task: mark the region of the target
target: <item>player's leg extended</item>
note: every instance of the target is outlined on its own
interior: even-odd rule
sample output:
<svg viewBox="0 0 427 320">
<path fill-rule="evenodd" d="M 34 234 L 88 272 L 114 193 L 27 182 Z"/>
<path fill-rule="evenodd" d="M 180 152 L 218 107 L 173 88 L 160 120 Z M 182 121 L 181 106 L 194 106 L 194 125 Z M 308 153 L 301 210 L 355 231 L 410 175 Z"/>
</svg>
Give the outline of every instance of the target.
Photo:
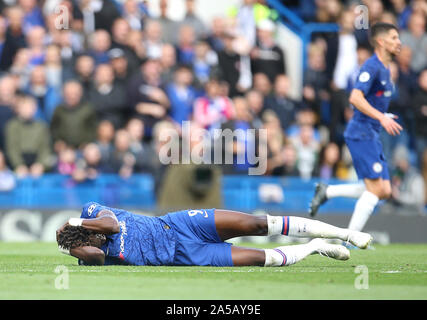
<svg viewBox="0 0 427 320">
<path fill-rule="evenodd" d="M 267 267 L 278 266 L 288 266 L 296 263 L 304 259 L 308 256 L 314 254 L 318 254 L 339 260 L 347 260 L 350 256 L 349 250 L 340 245 L 330 244 L 327 243 L 321 239 L 315 239 L 305 244 L 283 246 L 272 249 L 257 249 L 232 246 L 231 251 L 233 263 L 234 266 L 263 266 Z"/>
<path fill-rule="evenodd" d="M 364 179 L 366 187 L 366 190 L 362 194 L 359 199 L 356 203 L 354 211 L 349 224 L 349 229 L 359 231 L 363 230 L 364 226 L 374 210 L 380 199 L 386 199 L 390 197 L 391 191 L 391 187 L 390 180 L 385 180 L 381 178 L 376 179 Z"/>
<path fill-rule="evenodd" d="M 364 248 L 368 245 L 372 238 L 369 234 L 354 231 L 347 229 L 339 228 L 320 221 L 300 217 L 290 216 L 255 216 L 240 212 L 215 209 L 215 224 L 218 235 L 222 241 L 232 238 L 242 236 L 251 236 L 256 235 L 260 236 L 273 235 L 285 235 L 299 237 L 318 238 L 339 239 L 350 242 L 356 246 Z"/>
</svg>

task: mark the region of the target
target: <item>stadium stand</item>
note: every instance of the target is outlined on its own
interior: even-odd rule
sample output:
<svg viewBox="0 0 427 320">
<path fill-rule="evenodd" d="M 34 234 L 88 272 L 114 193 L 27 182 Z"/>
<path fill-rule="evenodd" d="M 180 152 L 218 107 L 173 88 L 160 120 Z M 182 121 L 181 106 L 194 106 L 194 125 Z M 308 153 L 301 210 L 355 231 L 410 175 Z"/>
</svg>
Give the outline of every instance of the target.
<svg viewBox="0 0 427 320">
<path fill-rule="evenodd" d="M 262 176 L 248 176 L 249 162 L 222 166 L 221 183 L 222 205 L 230 208 L 251 211 L 258 209 L 278 211 L 306 212 L 316 181 L 353 181 L 356 177 L 348 151 L 343 141 L 343 130 L 352 113 L 347 97 L 359 67 L 371 52 L 366 29 L 355 26 L 361 6 L 367 9 L 369 24 L 379 21 L 393 22 L 400 27 L 404 53 L 393 64 L 392 74 L 397 90 L 389 111 L 397 115 L 406 132 L 397 139 L 383 138 L 384 147 L 390 160 L 402 147 L 411 169 L 406 171 L 391 163 L 391 174 L 395 188 L 401 187 L 406 175 L 416 174 L 427 187 L 427 59 L 427 2 L 418 0 L 314 1 L 246 0 L 231 2 L 223 13 L 205 21 L 197 12 L 203 1 L 183 0 L 186 14 L 179 20 L 169 18 L 169 1 L 107 0 L 8 0 L 0 3 L 0 150 L 6 161 L 0 161 L 0 208 L 78 207 L 87 201 L 98 201 L 114 206 L 155 208 L 167 167 L 163 162 L 161 133 L 170 130 L 183 140 L 183 121 L 190 121 L 191 125 L 210 132 L 216 129 L 266 130 L 268 139 L 235 141 L 229 150 L 235 160 L 243 144 L 245 151 L 266 149 L 266 170 Z M 17 124 L 47 128 L 43 131 L 49 149 L 41 161 L 37 154 L 41 149 L 24 137 L 17 143 Z M 18 106 L 23 97 L 31 97 L 38 107 L 30 120 L 20 114 Z M 333 206 L 325 205 L 324 211 L 350 213 L 355 202 L 337 199 Z M 286 41 L 275 36 L 281 32 L 294 35 L 302 44 L 301 51 L 286 46 Z M 292 58 L 297 51 L 302 64 L 293 63 Z M 24 161 L 16 160 L 19 148 Z M 427 194 L 420 197 L 426 204 Z"/>
</svg>

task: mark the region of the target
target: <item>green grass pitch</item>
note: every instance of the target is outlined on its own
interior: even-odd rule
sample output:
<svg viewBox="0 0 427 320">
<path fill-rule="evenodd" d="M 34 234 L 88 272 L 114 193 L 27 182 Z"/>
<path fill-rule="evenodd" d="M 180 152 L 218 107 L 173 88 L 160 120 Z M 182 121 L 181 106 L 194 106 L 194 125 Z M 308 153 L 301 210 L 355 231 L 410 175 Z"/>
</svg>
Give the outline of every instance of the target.
<svg viewBox="0 0 427 320">
<path fill-rule="evenodd" d="M 386 246 L 375 246 L 375 250 L 352 250 L 350 260 L 343 262 L 315 255 L 293 266 L 277 268 L 247 267 L 233 268 L 198 267 L 137 267 L 119 266 L 99 267 L 77 266 L 76 259 L 59 253 L 55 243 L 8 243 L 0 242 L 0 299 L 136 299 L 165 300 L 188 299 L 194 300 L 245 299 L 311 299 L 427 299 L 427 245 L 397 244 Z M 356 273 L 357 266 L 366 266 L 361 273 Z M 247 246 L 256 246 L 252 244 L 243 244 Z M 269 244 L 272 248 L 278 244 Z"/>
</svg>

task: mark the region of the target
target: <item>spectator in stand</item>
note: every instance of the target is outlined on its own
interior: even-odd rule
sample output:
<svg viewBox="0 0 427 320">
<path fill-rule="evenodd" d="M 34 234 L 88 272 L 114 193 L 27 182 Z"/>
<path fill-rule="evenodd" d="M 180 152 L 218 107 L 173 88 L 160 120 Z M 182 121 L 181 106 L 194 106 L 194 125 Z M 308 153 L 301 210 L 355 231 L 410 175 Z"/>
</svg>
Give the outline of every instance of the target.
<svg viewBox="0 0 427 320">
<path fill-rule="evenodd" d="M 18 6 L 12 6 L 6 9 L 5 8 L 8 24 L 6 33 L 6 37 L 2 51 L 2 58 L 0 61 L 0 69 L 4 71 L 8 70 L 12 63 L 16 53 L 20 49 L 26 47 L 26 41 L 25 34 L 23 28 L 23 23 L 24 13 L 22 9 Z"/>
<path fill-rule="evenodd" d="M 52 44 L 46 47 L 46 52 L 44 66 L 45 66 L 46 82 L 48 86 L 60 91 L 63 85 L 64 81 L 70 79 L 72 75 L 70 71 L 64 68 L 61 61 L 60 49 L 56 44 Z"/>
<path fill-rule="evenodd" d="M 63 94 L 64 102 L 55 109 L 50 126 L 56 153 L 65 146 L 69 146 L 75 148 L 80 148 L 86 144 L 95 140 L 96 134 L 96 122 L 97 124 L 96 114 L 92 106 L 83 100 L 83 90 L 81 84 L 76 81 L 72 80 L 65 83 L 63 90 Z"/>
<path fill-rule="evenodd" d="M 76 168 L 73 172 L 72 176 L 73 180 L 80 183 L 82 182 L 95 180 L 100 174 L 105 173 L 109 173 L 110 169 L 105 165 L 101 156 L 100 150 L 97 144 L 93 143 L 89 143 L 83 147 L 82 156 L 76 161 Z"/>
<path fill-rule="evenodd" d="M 341 127 L 344 121 L 343 111 L 348 104 L 348 96 L 347 92 L 348 80 L 357 66 L 357 42 L 354 33 L 354 23 L 355 15 L 352 10 L 347 10 L 342 13 L 339 23 L 340 29 L 338 37 L 338 45 L 333 73 L 331 99 L 331 118 L 329 127 L 330 133 L 330 138 L 332 142 L 342 143 L 343 139 L 338 133 L 338 128 Z"/>
<path fill-rule="evenodd" d="M 18 2 L 19 6 L 23 9 L 24 15 L 23 24 L 23 28 L 25 33 L 28 33 L 28 31 L 37 27 L 44 27 L 44 18 L 41 10 L 38 4 L 37 0 L 19 0 Z"/>
<path fill-rule="evenodd" d="M 54 40 L 56 41 L 52 42 L 60 47 L 61 59 L 62 66 L 67 70 L 67 74 L 69 73 L 74 74 L 76 62 L 76 60 L 82 52 L 83 46 L 80 39 L 75 37 L 75 33 L 70 30 L 61 30 L 58 36 L 58 40 Z M 70 80 L 70 77 L 67 77 L 66 80 Z"/>
<path fill-rule="evenodd" d="M 219 81 L 212 77 L 207 83 L 205 87 L 205 96 L 200 97 L 194 102 L 193 120 L 201 127 L 208 130 L 220 128 L 222 123 L 230 119 L 234 116 L 234 108 L 231 100 L 227 97 L 220 95 L 220 88 Z"/>
<path fill-rule="evenodd" d="M 387 214 L 393 213 L 399 215 L 424 215 L 425 197 L 425 186 L 423 177 L 417 169 L 410 164 L 409 157 L 409 153 L 406 147 L 400 144 L 395 150 L 393 158 L 394 166 L 395 168 L 391 175 L 392 193 L 392 198 L 381 208 L 380 212 Z"/>
<path fill-rule="evenodd" d="M 173 20 L 168 17 L 168 6 L 169 0 L 159 0 L 159 3 L 160 15 L 156 20 L 160 24 L 161 30 L 161 38 L 164 42 L 173 44 L 174 46 L 177 42 L 177 31 L 179 27 L 177 22 Z"/>
<path fill-rule="evenodd" d="M 120 13 L 118 8 L 113 0 L 93 0 L 89 1 L 78 1 L 79 7 L 82 13 L 83 25 L 83 29 L 86 34 L 92 33 L 96 30 L 100 29 L 107 30 L 109 33 L 111 30 L 111 22 L 120 17 Z"/>
<path fill-rule="evenodd" d="M 238 8 L 234 8 L 234 12 L 231 12 L 231 16 L 236 20 L 236 25 L 238 34 L 246 39 L 249 44 L 251 48 L 255 45 L 256 39 L 256 20 L 254 10 L 254 6 L 257 0 L 243 0 Z"/>
<path fill-rule="evenodd" d="M 409 18 L 411 14 L 411 6 L 408 4 L 406 0 L 391 0 L 392 6 L 393 11 L 397 18 L 397 25 L 401 30 L 403 29 L 407 29 L 408 25 Z"/>
<path fill-rule="evenodd" d="M 224 46 L 223 37 L 225 33 L 226 27 L 225 19 L 222 17 L 217 16 L 212 19 L 212 21 L 210 33 L 207 37 L 207 41 L 212 49 L 218 53 L 224 49 Z"/>
<path fill-rule="evenodd" d="M 30 81 L 27 88 L 25 88 L 24 92 L 29 95 L 36 99 L 38 108 L 36 114 L 35 118 L 46 122 L 50 122 L 55 109 L 62 101 L 62 98 L 57 88 L 48 85 L 46 77 L 46 71 L 44 65 L 38 65 L 32 69 L 30 77 Z"/>
<path fill-rule="evenodd" d="M 194 77 L 190 68 L 186 66 L 180 66 L 175 72 L 174 81 L 166 87 L 166 92 L 171 103 L 169 113 L 171 117 L 174 122 L 181 126 L 183 121 L 187 121 L 191 119 L 191 116 L 193 112 L 193 105 L 196 99 L 198 94 L 196 90 L 192 85 Z"/>
<path fill-rule="evenodd" d="M 114 72 L 114 80 L 116 84 L 122 86 L 122 88 L 126 88 L 129 81 L 130 81 L 132 70 L 129 66 L 128 61 L 126 58 L 123 50 L 119 48 L 114 48 L 109 51 L 110 64 Z"/>
<path fill-rule="evenodd" d="M 16 107 L 17 116 L 8 122 L 5 133 L 6 143 L 6 153 L 11 165 L 13 169 L 19 177 L 25 177 L 28 175 L 35 177 L 39 177 L 47 170 L 51 168 L 52 164 L 51 139 L 48 127 L 43 122 L 35 120 L 35 116 L 37 109 L 37 104 L 34 98 L 27 96 L 21 96 L 17 98 Z"/>
<path fill-rule="evenodd" d="M 235 116 L 231 119 L 223 123 L 221 127 L 222 131 L 228 129 L 236 133 L 236 137 L 231 141 L 225 141 L 229 145 L 222 144 L 223 156 L 227 159 L 233 158 L 233 163 L 228 163 L 224 160 L 222 167 L 224 173 L 233 174 L 248 174 L 248 169 L 253 165 L 251 163 L 253 159 L 250 159 L 255 153 L 258 142 L 258 137 L 250 134 L 250 129 L 254 129 L 252 125 L 252 116 L 249 110 L 246 98 L 242 97 L 236 97 L 233 99 L 233 103 L 235 110 Z"/>
<path fill-rule="evenodd" d="M 75 66 L 75 79 L 80 82 L 83 90 L 83 98 L 87 100 L 90 89 L 92 85 L 92 80 L 95 68 L 95 61 L 93 57 L 89 55 L 83 54 L 76 59 Z"/>
<path fill-rule="evenodd" d="M 146 25 L 144 29 L 144 45 L 146 49 L 147 59 L 159 59 L 162 55 L 162 49 L 165 43 L 168 43 L 172 45 L 171 42 L 163 42 L 162 35 L 162 26 L 159 21 L 155 20 L 149 20 Z M 176 33 L 176 30 L 173 31 Z"/>
<path fill-rule="evenodd" d="M 56 168 L 57 173 L 63 175 L 67 175 L 72 176 L 77 167 L 77 166 L 76 162 L 77 158 L 76 150 L 72 148 L 68 147 L 65 148 L 59 152 L 58 157 Z"/>
<path fill-rule="evenodd" d="M 421 168 L 423 156 L 427 148 L 427 68 L 421 72 L 418 79 L 419 89 L 416 91 L 412 101 L 412 104 L 415 121 L 415 140 L 418 162 Z"/>
<path fill-rule="evenodd" d="M 140 119 L 136 118 L 130 119 L 125 128 L 129 135 L 130 141 L 129 148 L 130 152 L 134 155 L 135 159 L 135 172 L 142 173 L 153 173 L 155 166 L 156 161 L 158 161 L 158 156 L 155 152 L 150 144 L 144 142 L 144 123 Z"/>
<path fill-rule="evenodd" d="M 411 48 L 412 51 L 411 68 L 414 72 L 418 73 L 426 67 L 427 67 L 427 44 L 426 21 L 426 15 L 418 12 L 413 12 L 410 17 L 407 31 L 402 31 L 400 36 L 403 46 L 407 46 Z"/>
<path fill-rule="evenodd" d="M 3 152 L 0 149 L 0 192 L 5 192 L 10 191 L 14 189 L 16 185 L 15 175 L 14 174 L 7 166 L 5 157 Z"/>
<path fill-rule="evenodd" d="M 142 35 L 142 31 L 136 30 L 132 30 L 131 26 L 127 20 L 123 18 L 119 18 L 114 21 L 112 27 L 111 49 L 117 48 L 122 50 L 127 61 L 131 71 L 139 67 L 141 61 L 145 56 L 145 50 L 140 48 L 144 46 L 143 45 Z"/>
<path fill-rule="evenodd" d="M 113 142 L 115 134 L 115 129 L 112 123 L 108 120 L 100 121 L 97 127 L 97 137 L 95 142 L 98 146 L 101 153 L 101 157 L 104 162 L 107 163 L 109 162 L 113 149 Z"/>
<path fill-rule="evenodd" d="M 297 166 L 299 173 L 300 177 L 304 179 L 310 179 L 313 174 L 317 160 L 320 147 L 319 142 L 315 140 L 314 133 L 314 128 L 309 125 L 304 125 L 300 127 L 299 135 L 290 138 L 296 149 L 297 155 Z"/>
<path fill-rule="evenodd" d="M 94 33 L 90 35 L 89 42 L 89 48 L 90 46 L 89 53 L 93 58 L 96 66 L 97 65 L 109 62 L 108 52 L 111 47 L 111 37 L 109 33 L 105 30 L 100 29 L 95 31 Z"/>
<path fill-rule="evenodd" d="M 304 72 L 303 79 L 303 104 L 316 112 L 320 119 L 323 115 L 322 113 L 324 105 L 329 105 L 329 81 L 326 74 L 325 55 L 323 48 L 318 44 L 313 43 L 309 46 L 308 53 L 308 64 L 307 68 Z M 324 119 L 327 121 L 330 119 Z"/>
<path fill-rule="evenodd" d="M 310 109 L 306 108 L 302 108 L 297 111 L 296 116 L 296 121 L 289 127 L 287 131 L 287 135 L 290 137 L 295 137 L 299 135 L 300 133 L 301 127 L 308 125 L 309 126 L 313 127 L 314 131 L 314 137 L 316 141 L 320 142 L 321 138 L 320 135 L 319 130 L 316 129 L 317 120 L 318 120 L 316 115 L 314 111 Z"/>
<path fill-rule="evenodd" d="M 274 111 L 270 110 L 266 110 L 263 115 L 263 125 L 262 129 L 266 130 L 267 134 L 267 168 L 266 175 L 284 175 L 288 168 L 289 167 L 285 168 L 285 163 L 286 161 L 283 155 L 283 148 L 287 142 L 287 138 L 285 134 L 281 128 L 280 121 Z"/>
<path fill-rule="evenodd" d="M 182 25 L 179 30 L 178 35 L 178 42 L 176 47 L 177 55 L 177 59 L 179 63 L 189 65 L 193 63 L 195 56 L 195 40 L 196 42 L 195 32 L 192 26 L 188 25 Z"/>
<path fill-rule="evenodd" d="M 253 127 L 257 129 L 261 128 L 263 124 L 262 123 L 263 111 L 265 108 L 265 101 L 264 97 L 261 92 L 253 89 L 248 91 L 245 95 L 246 100 L 247 100 L 249 111 L 251 113 L 252 117 L 252 123 Z"/>
<path fill-rule="evenodd" d="M 123 178 L 129 178 L 134 172 L 136 164 L 136 157 L 132 152 L 130 147 L 131 143 L 130 133 L 124 129 L 120 129 L 115 133 L 114 147 L 110 163 L 114 173 L 119 174 Z"/>
<path fill-rule="evenodd" d="M 143 31 L 131 30 L 127 35 L 127 44 L 131 51 L 126 58 L 128 62 L 132 69 L 130 70 L 135 70 L 147 59 L 146 50 L 143 39 Z"/>
<path fill-rule="evenodd" d="M 257 32 L 258 34 L 257 41 L 254 47 L 251 51 L 251 66 L 253 74 L 260 72 L 264 73 L 268 76 L 269 80 L 273 83 L 279 74 L 286 74 L 286 67 L 284 53 L 282 49 L 277 45 L 274 37 L 275 29 L 275 24 L 270 20 L 263 20 L 257 24 Z"/>
<path fill-rule="evenodd" d="M 108 120 L 114 125 L 116 129 L 123 127 L 127 120 L 126 117 L 127 113 L 126 94 L 126 89 L 115 82 L 113 69 L 110 64 L 101 64 L 96 68 L 95 72 L 93 85 L 88 95 L 90 104 L 94 107 L 98 120 Z"/>
<path fill-rule="evenodd" d="M 207 29 L 203 21 L 197 16 L 195 12 L 196 0 L 185 0 L 185 4 L 186 10 L 185 16 L 181 23 L 181 24 L 186 25 L 188 25 L 192 27 L 196 34 L 195 35 L 196 39 L 202 39 L 206 37 L 207 35 Z"/>
<path fill-rule="evenodd" d="M 0 15 L 0 61 L 2 61 L 3 57 L 3 51 L 6 40 L 7 22 L 4 16 Z"/>
<path fill-rule="evenodd" d="M 211 75 L 218 73 L 218 57 L 215 51 L 212 50 L 209 45 L 207 41 L 198 41 L 195 46 L 195 55 L 194 59 L 191 64 L 192 64 L 196 85 L 199 88 L 203 88 L 206 83 L 209 79 Z"/>
<path fill-rule="evenodd" d="M 242 95 L 242 88 L 239 87 L 239 81 L 241 77 L 244 67 L 241 62 L 241 56 L 237 53 L 236 48 L 236 35 L 232 31 L 228 31 L 224 36 L 224 49 L 218 53 L 218 62 L 219 70 L 223 79 L 229 84 L 230 88 L 230 97 L 232 98 L 238 95 Z"/>
<path fill-rule="evenodd" d="M 142 30 L 144 26 L 144 21 L 147 17 L 146 13 L 142 10 L 141 9 L 137 0 L 125 0 L 123 4 L 123 11 L 122 15 L 123 17 L 128 23 L 131 29 L 136 30 Z"/>
<path fill-rule="evenodd" d="M 290 81 L 286 75 L 282 74 L 277 76 L 274 85 L 274 90 L 272 96 L 265 98 L 265 110 L 270 110 L 274 111 L 278 118 L 279 118 L 282 130 L 286 131 L 295 120 L 296 113 L 298 109 L 297 104 L 289 97 Z"/>
<path fill-rule="evenodd" d="M 27 87 L 30 80 L 31 68 L 28 68 L 30 57 L 29 50 L 26 48 L 22 48 L 17 51 L 12 64 L 9 69 L 9 74 L 15 79 L 17 83 L 18 89 L 20 91 Z"/>
<path fill-rule="evenodd" d="M 159 60 L 161 68 L 161 83 L 167 84 L 168 83 L 172 82 L 174 78 L 174 73 L 176 69 L 177 63 L 177 56 L 176 52 L 175 47 L 170 44 L 166 44 L 162 46 L 162 50 L 160 60 Z"/>
<path fill-rule="evenodd" d="M 151 138 L 151 132 L 155 123 L 165 118 L 170 106 L 170 102 L 163 88 L 163 84 L 161 78 L 161 64 L 156 60 L 147 60 L 140 68 L 140 72 L 133 77 L 129 83 L 128 90 L 129 105 L 134 112 L 134 116 L 138 117 L 144 122 L 146 129 L 145 135 Z"/>
<path fill-rule="evenodd" d="M 43 64 L 45 59 L 45 49 L 46 33 L 44 28 L 40 26 L 35 26 L 28 30 L 26 36 L 27 48 L 28 46 L 30 56 L 29 65 L 31 67 Z"/>
<path fill-rule="evenodd" d="M 338 177 L 338 172 L 341 168 L 340 158 L 341 158 L 340 154 L 340 150 L 337 144 L 330 142 L 321 148 L 319 155 L 319 160 L 317 164 L 313 173 L 313 176 L 319 177 L 322 180 L 327 181 Z"/>
<path fill-rule="evenodd" d="M 263 94 L 264 97 L 269 97 L 273 92 L 273 87 L 268 77 L 265 73 L 261 72 L 260 72 L 253 75 L 253 88 Z"/>
<path fill-rule="evenodd" d="M 16 83 L 12 76 L 7 75 L 0 78 L 0 150 L 4 150 L 5 146 L 5 129 L 7 124 L 15 115 L 14 111 L 14 107 L 16 100 Z"/>
</svg>

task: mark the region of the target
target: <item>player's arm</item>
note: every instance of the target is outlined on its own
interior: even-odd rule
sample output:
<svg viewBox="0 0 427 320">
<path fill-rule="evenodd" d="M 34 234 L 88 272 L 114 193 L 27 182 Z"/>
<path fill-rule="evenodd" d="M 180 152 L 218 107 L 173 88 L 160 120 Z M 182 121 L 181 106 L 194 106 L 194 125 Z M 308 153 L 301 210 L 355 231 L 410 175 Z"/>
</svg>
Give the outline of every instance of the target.
<svg viewBox="0 0 427 320">
<path fill-rule="evenodd" d="M 68 220 L 68 224 L 74 226 L 81 226 L 89 230 L 99 233 L 107 235 L 115 234 L 120 232 L 120 227 L 117 219 L 114 213 L 108 210 L 102 210 L 97 214 L 96 218 L 91 219 L 75 218 L 71 218 Z"/>
<path fill-rule="evenodd" d="M 400 134 L 400 131 L 404 129 L 394 120 L 390 117 L 374 108 L 366 99 L 363 92 L 358 89 L 353 89 L 350 95 L 349 100 L 350 103 L 361 112 L 370 117 L 374 119 L 379 121 L 382 126 L 387 132 L 389 134 L 394 136 Z"/>
<path fill-rule="evenodd" d="M 71 248 L 69 252 L 71 256 L 75 257 L 83 261 L 85 265 L 104 265 L 105 260 L 105 256 L 104 252 L 100 249 L 96 247 L 90 246 L 83 246 L 81 247 Z"/>
</svg>

